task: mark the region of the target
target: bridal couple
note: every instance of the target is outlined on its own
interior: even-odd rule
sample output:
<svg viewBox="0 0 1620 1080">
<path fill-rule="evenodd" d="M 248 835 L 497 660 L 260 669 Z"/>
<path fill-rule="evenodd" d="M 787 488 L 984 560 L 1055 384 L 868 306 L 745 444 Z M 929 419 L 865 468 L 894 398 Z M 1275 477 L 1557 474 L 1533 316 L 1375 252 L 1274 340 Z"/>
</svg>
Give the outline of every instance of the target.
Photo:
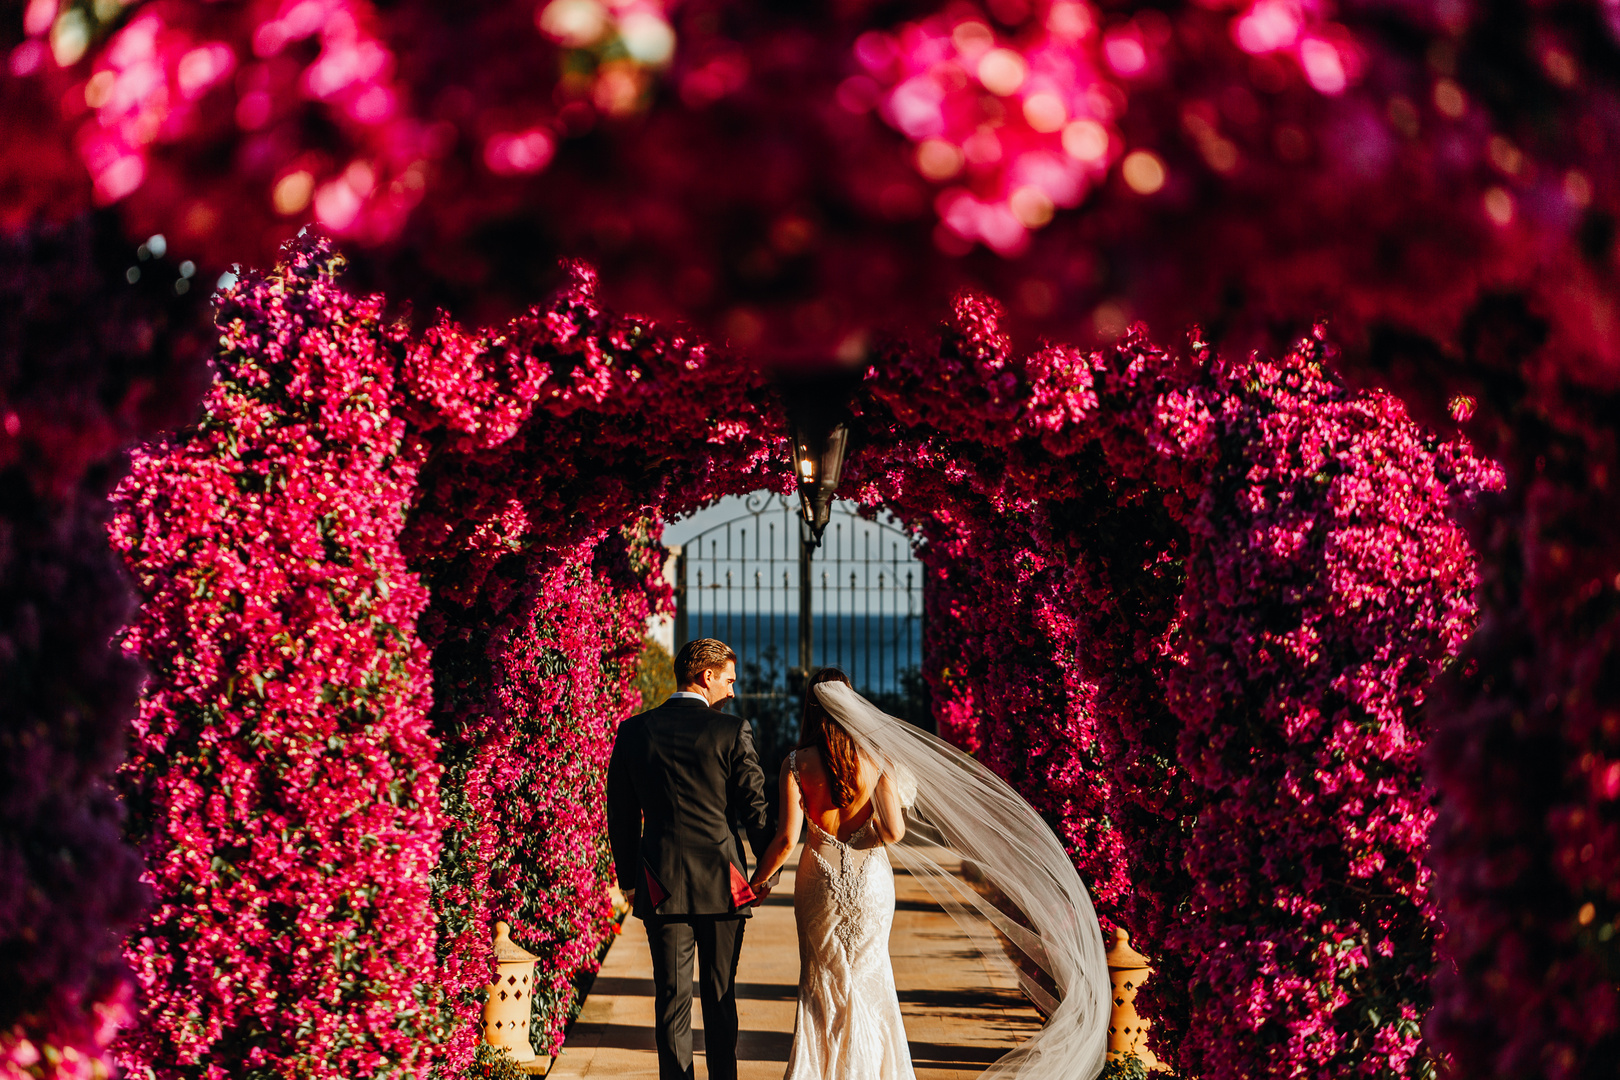
<svg viewBox="0 0 1620 1080">
<path fill-rule="evenodd" d="M 801 958 L 796 1025 L 785 1080 L 910 1080 L 914 1075 L 887 948 L 895 907 L 894 862 L 919 879 L 964 926 L 979 919 L 996 927 L 985 954 L 1010 969 L 1047 1020 L 1042 1030 L 983 1074 L 1021 1080 L 1092 1080 L 1104 1067 L 1110 991 L 1098 919 L 1067 854 L 1040 816 L 1001 780 L 959 750 L 873 707 L 836 668 L 818 671 L 806 689 L 800 740 L 779 776 L 779 828 L 769 834 L 764 780 L 747 721 L 716 709 L 733 695 L 736 654 L 718 639 L 702 639 L 685 644 L 674 661 L 678 691 L 662 705 L 624 721 L 615 741 L 606 782 L 609 834 L 618 883 L 646 928 L 653 964 L 660 1080 L 695 1080 L 690 1019 L 694 952 L 698 968 L 710 1080 L 735 1080 L 738 1025 L 734 981 L 750 908 L 766 898 L 808 822 L 793 898 Z M 986 902 L 960 873 L 965 860 L 1017 908 L 1016 916 Z M 758 863 L 748 876 L 744 836 Z"/>
</svg>

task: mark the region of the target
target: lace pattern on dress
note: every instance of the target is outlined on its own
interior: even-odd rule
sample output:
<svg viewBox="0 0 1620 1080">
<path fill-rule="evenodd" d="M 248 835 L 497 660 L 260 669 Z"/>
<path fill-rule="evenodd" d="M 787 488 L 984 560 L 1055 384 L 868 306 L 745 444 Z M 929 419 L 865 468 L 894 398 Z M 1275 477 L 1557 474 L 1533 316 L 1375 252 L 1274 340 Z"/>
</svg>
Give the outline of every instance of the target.
<svg viewBox="0 0 1620 1080">
<path fill-rule="evenodd" d="M 832 866 L 819 848 L 812 848 L 812 855 L 821 865 L 826 876 L 835 914 L 834 935 L 848 952 L 865 930 L 861 923 L 865 894 L 865 874 L 874 857 L 869 854 L 861 855 L 848 844 L 843 843 L 811 823 L 811 828 L 830 846 L 838 852 L 838 866 Z M 867 830 L 865 825 L 856 835 Z"/>
<path fill-rule="evenodd" d="M 804 799 L 795 752 L 789 754 L 789 767 L 800 789 L 800 803 L 813 838 L 811 854 L 820 865 L 826 878 L 834 912 L 834 935 L 848 951 L 863 933 L 862 921 L 866 870 L 883 845 L 877 839 L 873 822 L 870 818 L 846 841 L 840 841 L 836 836 L 825 831 L 810 818 Z M 822 852 L 827 846 L 837 851 L 837 866 L 833 865 Z"/>
</svg>

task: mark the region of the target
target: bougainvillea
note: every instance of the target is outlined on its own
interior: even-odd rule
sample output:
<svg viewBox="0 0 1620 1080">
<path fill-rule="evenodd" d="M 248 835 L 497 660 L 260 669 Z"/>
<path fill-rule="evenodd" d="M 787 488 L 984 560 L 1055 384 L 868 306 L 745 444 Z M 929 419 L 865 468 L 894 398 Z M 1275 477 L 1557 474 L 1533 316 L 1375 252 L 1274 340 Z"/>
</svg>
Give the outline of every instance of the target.
<svg viewBox="0 0 1620 1080">
<path fill-rule="evenodd" d="M 436 613 L 462 629 L 434 643 L 446 810 L 452 820 L 439 875 L 440 951 L 448 983 L 469 997 L 487 981 L 489 928 L 497 918 L 510 921 L 513 936 L 546 960 L 538 972 L 532 1041 L 540 1053 L 555 1053 L 574 1000 L 574 977 L 592 966 L 612 917 L 605 885 L 603 776 L 617 720 L 641 705 L 632 683 L 651 596 L 646 561 L 622 544 L 597 544 L 593 564 L 569 561 L 593 553 L 587 548 L 516 553 L 496 571 L 501 587 L 486 590 L 473 608 L 447 607 Z M 450 1061 L 458 1064 L 463 1047 L 458 1045 Z"/>
<path fill-rule="evenodd" d="M 1355 4 L 1252 0 L 1106 5 L 1077 0 L 859 4 L 814 11 L 725 0 L 500 0 L 449 14 L 432 3 L 302 0 L 216 5 L 31 0 L 4 30 L 7 96 L 55 112 L 0 162 L 21 214 L 89 197 L 118 207 L 137 236 L 161 230 L 210 267 L 270 261 L 277 244 L 306 222 L 340 236 L 392 292 L 454 301 L 464 313 L 532 302 L 559 255 L 592 258 L 619 307 L 698 319 L 716 336 L 782 357 L 856 354 L 874 324 L 938 314 L 952 289 L 967 283 L 999 293 L 1020 323 L 1076 341 L 1117 334 L 1135 314 L 1164 334 L 1200 320 L 1216 340 L 1301 330 L 1325 306 L 1361 355 L 1373 346 L 1365 331 L 1389 325 L 1455 346 L 1468 313 L 1492 289 L 1516 288 L 1549 310 L 1562 346 L 1615 363 L 1607 311 L 1615 293 L 1618 26 L 1599 0 Z"/>
<path fill-rule="evenodd" d="M 1100 355 L 1059 348 L 1016 354 L 985 301 L 965 301 L 936 348 L 894 348 L 870 368 L 856 402 L 862 441 L 850 469 L 860 499 L 886 505 L 921 532 L 936 621 L 928 646 L 942 725 L 1014 780 L 1062 831 L 1109 919 L 1129 926 L 1161 962 L 1156 1014 L 1182 1066 L 1203 1075 L 1417 1076 L 1429 1060 L 1419 1041 L 1436 921 L 1421 857 L 1431 816 L 1416 761 L 1427 734 L 1421 706 L 1433 672 L 1471 627 L 1472 560 L 1451 505 L 1497 480 L 1463 445 L 1422 434 L 1387 395 L 1349 392 L 1328 375 L 1326 346 L 1312 338 L 1282 361 L 1222 362 L 1200 343 L 1178 359 L 1135 337 Z M 662 589 L 643 540 L 623 534 L 624 524 L 781 479 L 786 467 L 778 413 L 756 375 L 721 364 L 698 347 L 596 308 L 589 274 L 500 333 L 466 335 L 447 322 L 414 342 L 377 320 L 378 305 L 330 291 L 328 249 L 306 241 L 285 270 L 240 290 L 224 310 L 229 342 L 248 338 L 231 313 L 310 309 L 301 320 L 263 316 L 264 363 L 231 362 L 200 433 L 140 466 L 123 535 L 151 578 L 136 642 L 205 625 L 192 576 L 239 545 L 192 542 L 215 556 L 161 565 L 167 547 L 133 530 L 167 499 L 211 491 L 192 477 L 238 474 L 312 415 L 339 431 L 372 431 L 365 453 L 306 454 L 330 501 L 356 498 L 395 531 L 376 530 L 372 562 L 422 616 L 390 643 L 414 673 L 431 647 L 435 692 L 431 731 L 391 744 L 402 768 L 441 778 L 443 790 L 418 796 L 445 829 L 436 878 L 439 965 L 415 992 L 461 1025 L 431 1032 L 444 1049 L 418 1051 L 457 1067 L 470 1060 L 477 988 L 488 978 L 488 924 L 507 917 L 519 939 L 551 958 L 535 1026 L 542 1047 L 556 1046 L 574 972 L 589 966 L 607 926 L 599 792 L 613 725 L 637 705 L 629 666 Z M 275 685 L 283 650 L 271 612 L 299 591 L 262 587 L 263 622 L 242 643 L 236 683 Z M 180 984 L 173 935 L 139 937 L 155 1001 Z M 251 520 L 245 528 L 302 573 L 339 574 L 298 557 L 300 532 Z M 215 700 L 215 731 L 262 714 L 256 698 Z M 406 696 L 370 722 L 423 724 L 421 697 Z M 287 507 L 297 520 L 323 520 L 289 477 Z M 205 439 L 229 414 L 241 409 L 238 440 Z M 148 1012 L 131 1045 L 146 1048 L 166 1018 Z M 177 839 L 148 848 L 157 868 L 188 850 Z M 178 692 L 165 666 L 146 712 Z M 267 508 L 262 482 L 231 504 Z M 367 392 L 339 375 L 365 370 Z M 195 785 L 189 763 L 167 779 Z M 384 874 L 356 860 L 343 874 Z M 419 890 L 410 917 L 429 918 Z"/>
<path fill-rule="evenodd" d="M 1202 499 L 1188 584 L 1172 643 L 1171 705 L 1183 725 L 1178 757 L 1204 801 L 1186 844 L 1195 922 L 1162 922 L 1172 971 L 1196 957 L 1191 1025 L 1225 1025 L 1231 1051 L 1200 1040 L 1185 1057 L 1193 1072 L 1210 1078 L 1242 1075 L 1225 1056 L 1290 1064 L 1315 1075 L 1421 1075 L 1426 1069 L 1420 1035 L 1437 920 L 1425 854 L 1433 813 L 1421 769 L 1429 683 L 1474 627 L 1475 566 L 1466 536 L 1448 512 L 1502 481 L 1459 443 L 1439 443 L 1413 426 L 1388 395 L 1350 398 L 1331 381 L 1322 344 L 1309 341 L 1281 364 L 1253 363 L 1230 373 L 1233 384 L 1247 384 L 1248 417 L 1208 404 L 1217 456 Z"/>
<path fill-rule="evenodd" d="M 1109 823 L 1111 783 L 1100 757 L 1093 705 L 1094 682 L 1066 678 L 1078 633 L 1070 605 L 1037 593 L 1038 582 L 1050 578 L 1055 559 L 1028 542 L 1038 535 L 1043 549 L 1048 539 L 1034 523 L 1024 519 L 1008 530 L 983 528 L 986 518 L 1013 525 L 1014 515 L 979 506 L 977 515 L 964 513 L 962 493 L 927 493 L 927 484 L 906 483 L 910 495 L 900 500 L 912 522 L 927 522 L 926 667 L 941 735 L 968 749 L 1009 781 L 1044 815 L 1067 845 L 1100 913 L 1112 923 L 1126 925 L 1131 883 L 1119 831 Z M 922 509 L 936 500 L 950 508 L 951 521 L 944 524 Z M 925 457 L 923 470 L 935 463 Z"/>
<path fill-rule="evenodd" d="M 494 918 L 547 959 L 535 1039 L 554 1049 L 573 999 L 572 978 L 593 963 L 609 926 L 600 788 L 613 729 L 637 704 L 633 667 L 649 614 L 669 599 L 646 536 L 622 533 L 660 493 L 696 506 L 715 467 L 742 489 L 759 483 L 758 378 L 727 379 L 698 350 L 596 312 L 588 278 L 502 335 L 467 335 L 447 324 L 415 343 L 382 317 L 379 299 L 354 300 L 334 281 L 339 264 L 325 242 L 306 241 L 275 274 L 250 276 L 222 301 L 220 373 L 199 426 L 142 452 L 120 491 L 115 533 L 145 601 L 125 641 L 152 669 L 124 787 L 159 906 L 126 944 L 145 988 L 142 1017 L 123 1045 L 128 1062 L 170 1076 L 205 1076 L 217 1069 L 331 1076 L 469 1063 Z M 692 402 L 667 433 L 689 461 L 668 471 L 649 464 L 645 438 L 626 422 L 628 392 L 656 370 L 717 388 L 707 403 Z M 714 438 L 715 406 L 726 400 L 743 414 Z"/>
<path fill-rule="evenodd" d="M 127 1063 L 171 1076 L 409 1074 L 442 1036 L 433 958 L 435 928 L 428 887 L 442 828 L 434 741 L 428 727 L 428 656 L 414 629 L 428 594 L 406 567 L 396 544 L 417 466 L 404 420 L 393 415 L 395 341 L 379 323 L 375 302 L 351 302 L 336 288 L 325 252 L 296 252 L 278 275 L 227 297 L 220 307 L 219 376 L 198 426 L 140 453 L 118 493 L 113 539 L 128 561 L 144 602 L 124 641 L 151 672 L 123 777 L 125 800 L 158 902 L 125 945 L 143 988 L 143 1019 L 123 1045 Z"/>
<path fill-rule="evenodd" d="M 1192 1075 L 1418 1076 L 1434 1065 L 1420 1038 L 1437 925 L 1424 854 L 1432 812 L 1420 772 L 1427 686 L 1473 627 L 1474 560 L 1452 508 L 1502 480 L 1458 441 L 1442 442 L 1418 429 L 1387 394 L 1351 394 L 1329 375 L 1326 345 L 1314 338 L 1280 361 L 1221 362 L 1199 341 L 1178 361 L 1134 337 L 1100 356 L 1053 348 L 1025 358 L 1012 354 L 991 307 L 966 304 L 938 353 L 904 354 L 878 366 L 867 386 L 878 407 L 862 417 L 884 444 L 923 436 L 934 455 L 863 452 L 861 492 L 922 526 L 925 558 L 950 567 L 931 576 L 933 612 L 952 626 L 935 634 L 944 719 L 1060 820 L 1077 809 L 1081 827 L 1062 821 L 1106 915 L 1129 926 L 1161 968 L 1148 990 L 1167 1056 Z M 982 629 L 974 610 L 1022 614 Z M 996 455 L 969 451 L 988 440 Z"/>
<path fill-rule="evenodd" d="M 61 226 L 36 226 L 0 240 L 0 950 L 6 974 L 0 997 L 0 1071 L 9 1076 L 88 1076 L 110 1064 L 108 1043 L 132 1011 L 131 981 L 119 945 L 148 902 L 138 859 L 120 837 L 123 814 L 111 786 L 135 700 L 140 671 L 107 646 L 132 607 L 105 535 L 108 491 L 122 472 L 121 446 L 184 422 L 202 380 L 208 326 L 199 297 L 176 295 L 174 266 L 148 263 L 143 281 L 128 283 L 122 264 L 135 256 L 109 219 L 82 218 Z"/>
<path fill-rule="evenodd" d="M 450 823 L 437 883 L 445 988 L 470 1016 L 488 976 L 487 941 L 495 918 L 511 922 L 514 938 L 548 959 L 538 985 L 531 1040 L 541 1053 L 555 1051 L 574 1002 L 576 975 L 592 969 L 611 924 L 601 791 L 613 730 L 640 705 L 634 671 L 649 615 L 670 603 L 655 538 L 631 528 L 664 506 L 692 509 L 715 495 L 759 486 L 771 440 L 761 434 L 759 375 L 719 361 L 706 350 L 638 321 L 609 318 L 596 306 L 593 275 L 576 266 L 569 288 L 498 333 L 470 334 L 445 321 L 407 352 L 401 409 L 419 424 L 430 450 L 403 545 L 434 594 L 421 631 L 434 653 L 436 711 Z M 446 1050 L 445 1064 L 454 1069 L 470 1059 L 475 1032 L 463 1025 Z"/>
<path fill-rule="evenodd" d="M 1481 626 L 1443 682 L 1426 763 L 1440 796 L 1432 857 L 1448 931 L 1431 1027 L 1464 1075 L 1578 1077 L 1611 1075 L 1620 1065 L 1620 765 L 1620 512 L 1618 398 L 1570 380 L 1549 347 L 1543 321 L 1505 297 L 1475 333 L 1460 363 L 1441 365 L 1478 441 L 1501 457 L 1511 480 L 1504 494 L 1484 501 L 1469 519 L 1482 563 Z"/>
<path fill-rule="evenodd" d="M 1620 694 L 1594 672 L 1614 669 L 1612 538 L 1587 523 L 1612 519 L 1615 386 L 1617 63 L 1615 5 L 1588 0 L 1348 5 L 1267 0 L 1104 6 L 1068 2 L 846 5 L 827 11 L 707 1 L 476 5 L 269 2 L 229 5 L 32 0 L 4 5 L 0 222 L 11 231 L 109 199 L 135 240 L 160 232 L 209 274 L 233 261 L 261 262 L 305 220 L 326 221 L 395 298 L 431 296 L 476 314 L 524 307 L 551 286 L 557 254 L 592 257 L 624 309 L 688 316 L 758 356 L 860 357 L 885 320 L 918 330 L 961 280 L 990 288 L 1020 325 L 1081 343 L 1146 316 L 1162 336 L 1197 318 L 1229 355 L 1244 341 L 1284 342 L 1329 311 L 1349 375 L 1384 378 L 1427 421 L 1460 391 L 1480 403 L 1470 430 L 1510 471 L 1498 519 L 1475 532 L 1487 563 L 1487 681 L 1459 680 L 1443 704 L 1454 760 L 1438 762 L 1446 843 L 1435 853 L 1461 968 L 1443 977 L 1442 1042 L 1462 1059 L 1516 1077 L 1531 1057 L 1561 1076 L 1620 1054 L 1602 840 L 1620 802 L 1601 777 L 1620 751 L 1607 720 Z M 1555 851 L 1559 888 L 1538 893 L 1501 868 L 1538 866 Z M 918 88 L 942 105 L 939 118 L 897 108 Z M 161 334 L 137 351 L 161 381 L 167 347 Z M 137 267 L 104 252 L 93 262 L 101 279 Z M 1163 568 L 1141 609 L 1165 618 Z M 551 498 L 612 504 L 584 483 Z M 633 404 L 645 399 L 608 379 L 601 393 Z M 1503 785 L 1497 761 L 1524 769 L 1524 784 Z M 93 381 L 63 368 L 61 390 Z M 1087 187 L 1070 208 L 1077 161 Z"/>
</svg>

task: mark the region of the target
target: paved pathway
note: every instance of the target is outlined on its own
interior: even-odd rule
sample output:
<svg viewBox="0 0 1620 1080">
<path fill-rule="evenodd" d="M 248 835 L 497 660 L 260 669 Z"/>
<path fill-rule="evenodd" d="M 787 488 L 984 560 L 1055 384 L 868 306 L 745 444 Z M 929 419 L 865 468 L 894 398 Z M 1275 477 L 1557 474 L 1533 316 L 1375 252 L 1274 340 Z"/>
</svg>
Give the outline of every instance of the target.
<svg viewBox="0 0 1620 1080">
<path fill-rule="evenodd" d="M 890 947 L 908 1040 L 919 1080 L 969 1080 L 1036 1030 L 1042 1021 L 1010 978 L 986 964 L 978 950 L 912 877 L 897 869 L 897 909 Z M 657 1074 L 650 958 L 642 923 L 631 916 L 608 954 L 581 1013 L 549 1075 L 554 1078 L 654 1078 Z M 745 936 L 739 971 L 739 1080 L 781 1080 L 793 1035 L 798 959 L 791 899 L 796 852 L 772 897 L 757 909 Z M 702 1049 L 701 1012 L 694 992 L 693 1017 L 697 1048 Z M 707 1076 L 700 1053 L 696 1073 Z"/>
</svg>

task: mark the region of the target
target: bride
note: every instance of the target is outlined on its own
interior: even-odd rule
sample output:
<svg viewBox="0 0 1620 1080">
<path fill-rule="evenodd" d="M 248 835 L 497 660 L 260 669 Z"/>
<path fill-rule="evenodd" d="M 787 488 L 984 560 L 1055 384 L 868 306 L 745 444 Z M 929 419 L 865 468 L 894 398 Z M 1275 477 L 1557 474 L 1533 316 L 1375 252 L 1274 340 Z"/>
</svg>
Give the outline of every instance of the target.
<svg viewBox="0 0 1620 1080">
<path fill-rule="evenodd" d="M 1111 991 L 1100 930 L 1088 895 L 1062 846 L 1033 808 L 980 763 L 919 729 L 887 715 L 855 692 L 842 671 L 819 670 L 807 688 L 800 742 L 782 768 L 780 827 L 752 879 L 760 893 L 786 862 L 805 821 L 811 826 L 795 881 L 794 900 L 801 964 L 795 1034 L 785 1080 L 911 1080 L 914 1076 L 887 949 L 896 901 L 891 854 L 971 933 L 992 961 L 1012 969 L 1024 991 L 1048 1017 L 1045 1027 L 982 1074 L 995 1080 L 1093 1080 L 1104 1066 Z M 1011 911 L 985 900 L 962 873 L 967 863 L 1010 904 Z M 982 932 L 986 922 L 999 931 L 999 940 Z"/>
<path fill-rule="evenodd" d="M 780 828 L 757 868 L 753 883 L 758 887 L 781 870 L 807 819 L 811 830 L 795 878 L 794 901 L 801 965 L 795 1035 L 786 1075 L 788 1080 L 911 1079 L 914 1075 L 888 954 L 888 941 L 895 908 L 895 885 L 886 847 L 904 838 L 905 822 L 896 776 L 859 753 L 849 734 L 830 717 L 815 688 L 849 682 L 840 670 L 823 668 L 807 688 L 800 742 L 782 767 Z"/>
</svg>

